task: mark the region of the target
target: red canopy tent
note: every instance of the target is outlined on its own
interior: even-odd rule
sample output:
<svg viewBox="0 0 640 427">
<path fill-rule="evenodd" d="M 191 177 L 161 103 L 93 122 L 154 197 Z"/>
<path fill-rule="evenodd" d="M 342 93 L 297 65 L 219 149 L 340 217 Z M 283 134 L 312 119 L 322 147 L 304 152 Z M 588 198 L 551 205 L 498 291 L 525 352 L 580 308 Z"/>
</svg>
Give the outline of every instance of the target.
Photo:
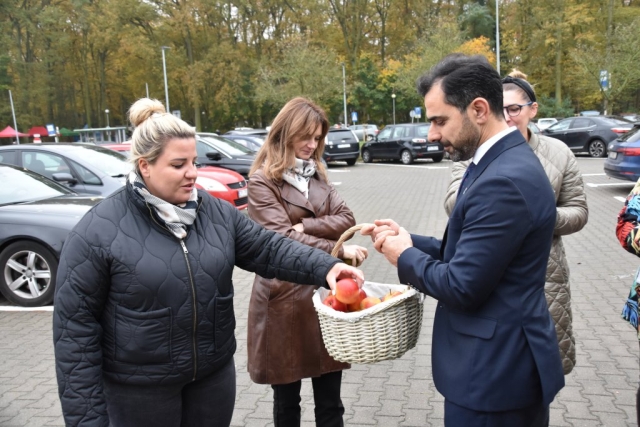
<svg viewBox="0 0 640 427">
<path fill-rule="evenodd" d="M 48 131 L 45 127 L 41 126 L 35 126 L 28 130 L 28 136 L 32 137 L 36 134 L 39 134 L 41 138 L 42 137 L 47 137 L 48 135 Z"/>
<path fill-rule="evenodd" d="M 0 132 L 0 138 L 5 138 L 16 137 L 16 135 L 19 137 L 26 137 L 30 135 L 26 134 L 23 133 L 19 132 L 18 132 L 11 127 L 12 126 L 7 126 L 6 128 L 1 131 Z"/>
</svg>

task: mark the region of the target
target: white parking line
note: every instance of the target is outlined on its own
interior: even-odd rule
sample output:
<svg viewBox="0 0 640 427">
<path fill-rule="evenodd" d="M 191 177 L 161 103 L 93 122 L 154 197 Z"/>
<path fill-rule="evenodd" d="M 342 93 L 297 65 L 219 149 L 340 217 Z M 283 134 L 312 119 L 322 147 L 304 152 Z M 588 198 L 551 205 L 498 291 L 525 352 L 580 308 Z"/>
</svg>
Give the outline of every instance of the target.
<svg viewBox="0 0 640 427">
<path fill-rule="evenodd" d="M 52 312 L 53 310 L 53 306 L 33 307 L 28 307 L 8 306 L 0 306 L 0 311 L 47 311 Z"/>
<path fill-rule="evenodd" d="M 394 167 L 409 168 L 430 169 L 449 169 L 449 167 L 447 166 L 431 166 L 409 165 L 396 165 L 392 164 L 376 163 L 368 163 L 363 165 L 372 166 L 383 166 Z"/>
<path fill-rule="evenodd" d="M 585 184 L 590 187 L 612 186 L 627 186 L 632 187 L 636 184 L 632 182 L 622 182 L 620 183 L 605 183 L 601 184 L 589 183 Z"/>
<path fill-rule="evenodd" d="M 626 198 L 619 196 L 614 196 L 613 198 L 623 203 L 626 201 Z"/>
<path fill-rule="evenodd" d="M 341 185 L 341 182 L 332 182 L 330 183 L 334 186 L 338 186 Z"/>
</svg>

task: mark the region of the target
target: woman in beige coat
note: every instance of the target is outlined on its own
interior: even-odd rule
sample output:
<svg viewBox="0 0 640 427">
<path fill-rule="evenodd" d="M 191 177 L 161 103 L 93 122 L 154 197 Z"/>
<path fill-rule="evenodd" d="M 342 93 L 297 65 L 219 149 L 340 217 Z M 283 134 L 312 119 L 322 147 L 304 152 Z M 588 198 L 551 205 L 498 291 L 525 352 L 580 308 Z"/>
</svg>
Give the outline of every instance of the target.
<svg viewBox="0 0 640 427">
<path fill-rule="evenodd" d="M 562 141 L 546 136 L 532 133 L 528 128 L 529 121 L 536 116 L 538 106 L 533 88 L 526 80 L 526 75 L 514 70 L 503 82 L 505 119 L 510 126 L 516 126 L 528 141 L 530 147 L 538 157 L 550 181 L 556 197 L 557 215 L 551 250 L 547 266 L 545 292 L 548 306 L 555 325 L 565 375 L 571 372 L 576 363 L 575 340 L 573 336 L 569 269 L 561 237 L 581 230 L 586 225 L 588 218 L 588 210 L 582 177 L 573 153 Z M 453 163 L 452 177 L 445 200 L 444 206 L 448 216 L 454 208 L 459 185 L 469 161 Z"/>
<path fill-rule="evenodd" d="M 343 232 L 355 224 L 354 216 L 328 180 L 321 159 L 329 124 L 324 111 L 310 101 L 302 98 L 295 98 L 287 103 L 275 118 L 266 141 L 258 154 L 251 171 L 248 192 L 250 217 L 262 226 L 305 244 L 330 252 Z M 248 370 L 253 381 L 262 384 L 271 384 L 274 391 L 274 423 L 276 427 L 300 425 L 300 391 L 302 378 L 313 378 L 316 426 L 342 426 L 344 409 L 340 396 L 342 369 L 350 368 L 348 364 L 338 362 L 329 356 L 324 346 L 317 316 L 312 303 L 314 288 L 256 276 L 253 286 L 248 315 Z M 359 265 L 367 255 L 367 249 L 356 245 L 345 245 L 338 256 L 345 259 L 355 259 Z"/>
</svg>

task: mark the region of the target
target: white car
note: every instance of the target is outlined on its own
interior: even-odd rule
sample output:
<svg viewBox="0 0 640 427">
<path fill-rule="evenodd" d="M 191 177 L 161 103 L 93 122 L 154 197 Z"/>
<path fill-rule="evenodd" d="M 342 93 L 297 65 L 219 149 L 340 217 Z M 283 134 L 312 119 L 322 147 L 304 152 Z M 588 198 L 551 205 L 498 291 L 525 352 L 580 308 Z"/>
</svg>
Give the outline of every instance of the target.
<svg viewBox="0 0 640 427">
<path fill-rule="evenodd" d="M 554 124 L 558 122 L 558 120 L 554 118 L 542 118 L 537 120 L 537 125 L 540 130 L 544 130 Z"/>
</svg>

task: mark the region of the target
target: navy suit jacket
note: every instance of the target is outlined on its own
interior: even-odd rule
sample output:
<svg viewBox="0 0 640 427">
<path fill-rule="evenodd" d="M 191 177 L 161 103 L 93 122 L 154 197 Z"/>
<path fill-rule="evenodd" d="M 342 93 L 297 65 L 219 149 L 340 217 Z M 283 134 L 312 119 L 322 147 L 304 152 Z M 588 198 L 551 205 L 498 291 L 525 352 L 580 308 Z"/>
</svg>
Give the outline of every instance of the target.
<svg viewBox="0 0 640 427">
<path fill-rule="evenodd" d="M 503 411 L 520 409 L 539 402 L 550 403 L 565 384 L 555 329 L 546 304 L 544 292 L 545 275 L 556 217 L 554 193 L 540 162 L 519 132 L 515 130 L 499 140 L 482 158 L 465 182 L 451 216 L 443 239 L 412 235 L 414 247 L 404 251 L 398 260 L 398 272 L 401 283 L 408 284 L 438 300 L 434 323 L 432 345 L 432 363 L 435 386 L 445 398 L 460 406 L 477 411 Z"/>
</svg>

